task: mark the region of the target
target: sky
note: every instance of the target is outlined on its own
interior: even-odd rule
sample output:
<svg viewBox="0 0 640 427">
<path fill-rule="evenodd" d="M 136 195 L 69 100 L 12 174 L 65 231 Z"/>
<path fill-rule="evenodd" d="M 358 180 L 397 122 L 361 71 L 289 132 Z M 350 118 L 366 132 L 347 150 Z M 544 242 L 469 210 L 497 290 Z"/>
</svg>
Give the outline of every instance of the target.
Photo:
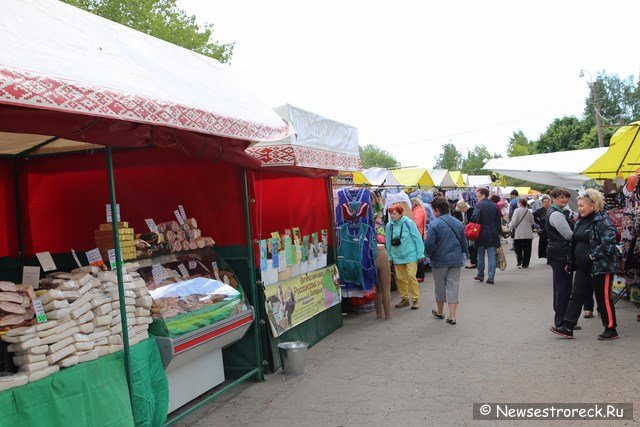
<svg viewBox="0 0 640 427">
<path fill-rule="evenodd" d="M 573 115 L 581 118 L 589 91 L 587 82 L 602 71 L 622 77 L 638 76 L 640 65 L 635 49 L 640 43 L 640 33 L 631 17 L 640 15 L 640 2 L 616 0 L 606 2 L 589 0 L 485 1 L 389 1 L 326 0 L 319 2 L 274 0 L 270 1 L 236 0 L 180 0 L 179 4 L 187 13 L 196 15 L 199 22 L 214 23 L 214 38 L 221 42 L 236 42 L 230 67 L 235 75 L 267 105 L 273 107 L 288 103 L 331 119 L 357 127 L 360 145 L 373 144 L 390 152 L 405 166 L 431 167 L 443 144 L 451 142 L 464 153 L 482 143 L 492 152 L 503 154 L 514 131 L 522 130 L 529 139 L 536 139 L 555 118 Z M 581 69 L 586 70 L 585 78 L 578 77 Z"/>
</svg>

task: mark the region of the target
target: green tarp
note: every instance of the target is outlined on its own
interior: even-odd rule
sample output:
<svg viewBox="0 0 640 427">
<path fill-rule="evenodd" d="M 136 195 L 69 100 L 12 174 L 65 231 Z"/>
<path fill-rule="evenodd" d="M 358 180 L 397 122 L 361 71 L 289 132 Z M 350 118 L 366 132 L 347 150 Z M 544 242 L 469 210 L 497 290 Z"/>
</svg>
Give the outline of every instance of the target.
<svg viewBox="0 0 640 427">
<path fill-rule="evenodd" d="M 45 426 L 49 427 L 88 426 L 112 426 L 122 427 L 134 425 L 125 374 L 123 353 L 120 351 L 74 367 L 63 369 L 57 373 L 35 382 L 0 393 L 0 426 L 15 427 Z M 131 347 L 132 373 L 134 382 L 136 415 L 136 426 L 161 426 L 166 418 L 168 405 L 168 385 L 155 340 L 149 339 Z"/>
</svg>

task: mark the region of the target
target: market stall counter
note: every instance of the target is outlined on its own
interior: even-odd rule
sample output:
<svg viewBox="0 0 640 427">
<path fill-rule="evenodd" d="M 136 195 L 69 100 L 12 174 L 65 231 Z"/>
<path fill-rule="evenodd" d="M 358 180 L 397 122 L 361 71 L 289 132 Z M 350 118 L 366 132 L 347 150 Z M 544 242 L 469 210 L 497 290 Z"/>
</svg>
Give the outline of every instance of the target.
<svg viewBox="0 0 640 427">
<path fill-rule="evenodd" d="M 38 427 L 44 424 L 51 427 L 65 427 L 75 425 L 110 426 L 134 426 L 134 415 L 132 414 L 124 367 L 124 358 L 122 353 L 118 352 L 64 370 L 35 382 L 11 389 L 0 393 L 0 405 L 3 409 L 0 419 L 0 426 L 13 427 Z M 136 414 L 135 418 L 137 426 L 155 426 L 163 424 L 168 404 L 168 384 L 160 363 L 160 353 L 152 338 L 131 347 L 132 367 L 132 374 L 134 381 Z M 82 411 L 77 408 L 90 408 L 90 411 Z"/>
</svg>

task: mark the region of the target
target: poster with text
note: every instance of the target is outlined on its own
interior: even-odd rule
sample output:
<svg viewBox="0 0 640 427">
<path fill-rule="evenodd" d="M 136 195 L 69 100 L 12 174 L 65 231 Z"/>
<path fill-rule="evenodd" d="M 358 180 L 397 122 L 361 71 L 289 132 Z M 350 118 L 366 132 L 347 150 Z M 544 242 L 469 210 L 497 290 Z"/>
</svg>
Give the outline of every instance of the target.
<svg viewBox="0 0 640 427">
<path fill-rule="evenodd" d="M 265 287 L 265 306 L 272 332 L 275 337 L 280 336 L 289 329 L 298 325 L 319 313 L 341 302 L 340 281 L 337 266 L 334 265 L 308 273 Z"/>
</svg>

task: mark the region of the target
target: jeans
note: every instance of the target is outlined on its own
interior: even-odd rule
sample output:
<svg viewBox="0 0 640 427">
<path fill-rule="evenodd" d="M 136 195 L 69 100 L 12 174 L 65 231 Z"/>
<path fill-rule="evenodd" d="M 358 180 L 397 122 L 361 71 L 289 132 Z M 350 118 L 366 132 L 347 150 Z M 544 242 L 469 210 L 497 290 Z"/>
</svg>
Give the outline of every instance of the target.
<svg viewBox="0 0 640 427">
<path fill-rule="evenodd" d="M 487 247 L 477 246 L 477 275 L 480 279 L 484 279 L 485 261 L 485 252 L 486 250 L 488 261 L 488 280 L 494 280 L 495 276 L 496 266 L 496 247 Z"/>
</svg>

